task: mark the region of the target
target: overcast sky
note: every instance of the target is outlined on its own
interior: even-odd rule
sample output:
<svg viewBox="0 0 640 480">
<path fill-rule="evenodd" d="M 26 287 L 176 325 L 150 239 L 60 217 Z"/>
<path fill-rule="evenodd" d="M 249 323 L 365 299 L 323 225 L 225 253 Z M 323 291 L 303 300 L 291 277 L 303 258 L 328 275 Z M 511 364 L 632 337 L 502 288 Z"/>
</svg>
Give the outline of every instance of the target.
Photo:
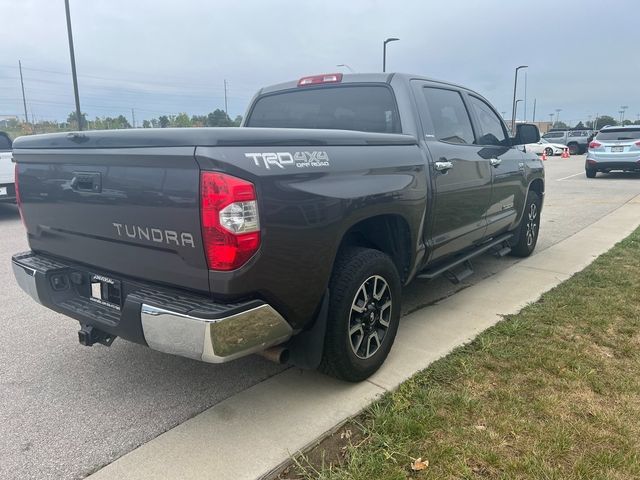
<svg viewBox="0 0 640 480">
<path fill-rule="evenodd" d="M 620 106 L 628 105 L 626 117 L 635 120 L 640 112 L 640 61 L 638 57 L 640 1 L 458 0 L 435 1 L 321 0 L 306 1 L 264 0 L 179 0 L 70 0 L 82 110 L 90 117 L 123 114 L 130 118 L 133 107 L 138 120 L 182 112 L 201 114 L 224 107 L 223 80 L 228 79 L 229 116 L 241 115 L 258 87 L 311 74 L 340 71 L 336 64 L 346 63 L 358 72 L 381 71 L 382 39 L 393 36 L 402 39 L 388 46 L 387 70 L 414 73 L 459 83 L 485 95 L 500 112 L 511 112 L 514 67 L 527 63 L 527 116 L 530 121 L 537 98 L 536 119 L 546 119 L 560 107 L 560 120 L 577 122 L 597 113 L 619 117 Z M 74 107 L 63 0 L 0 0 L 2 35 L 0 42 L 0 115 L 23 115 L 17 60 L 22 59 L 28 108 L 37 118 L 64 120 Z M 524 74 L 517 97 L 524 98 Z"/>
</svg>

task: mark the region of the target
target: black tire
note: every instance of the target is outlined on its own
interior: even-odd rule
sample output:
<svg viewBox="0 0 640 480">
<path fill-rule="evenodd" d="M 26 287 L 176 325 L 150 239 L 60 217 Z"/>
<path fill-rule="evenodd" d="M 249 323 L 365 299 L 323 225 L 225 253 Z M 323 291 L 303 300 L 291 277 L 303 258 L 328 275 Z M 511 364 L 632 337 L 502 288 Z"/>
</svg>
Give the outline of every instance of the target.
<svg viewBox="0 0 640 480">
<path fill-rule="evenodd" d="M 580 149 L 578 144 L 573 143 L 568 145 L 569 154 L 572 155 L 577 155 L 580 153 Z"/>
<path fill-rule="evenodd" d="M 597 174 L 597 170 L 596 169 L 592 169 L 588 168 L 584 170 L 587 178 L 595 178 Z"/>
<path fill-rule="evenodd" d="M 547 157 L 549 157 L 553 156 L 553 149 L 550 147 L 546 147 L 544 151 Z"/>
<path fill-rule="evenodd" d="M 378 250 L 358 247 L 351 247 L 340 252 L 335 264 L 330 283 L 330 297 L 328 317 L 323 356 L 319 369 L 324 373 L 342 380 L 356 382 L 364 380 L 378 370 L 385 360 L 391 348 L 397 332 L 400 316 L 401 284 L 398 272 L 391 258 Z M 385 283 L 386 287 L 381 283 L 380 278 Z"/>
<path fill-rule="evenodd" d="M 539 195 L 531 189 L 528 193 L 524 212 L 519 227 L 515 230 L 516 235 L 511 244 L 512 249 L 510 254 L 519 257 L 528 257 L 534 250 L 538 239 L 540 220 L 541 200 Z"/>
</svg>

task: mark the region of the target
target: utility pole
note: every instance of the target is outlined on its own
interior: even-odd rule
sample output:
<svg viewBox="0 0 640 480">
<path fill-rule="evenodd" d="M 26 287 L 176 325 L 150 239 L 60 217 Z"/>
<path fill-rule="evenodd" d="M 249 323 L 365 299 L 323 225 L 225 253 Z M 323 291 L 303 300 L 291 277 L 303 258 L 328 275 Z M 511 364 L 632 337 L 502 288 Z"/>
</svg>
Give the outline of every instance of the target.
<svg viewBox="0 0 640 480">
<path fill-rule="evenodd" d="M 132 124 L 133 128 L 137 128 L 136 127 L 135 113 L 133 107 L 131 110 L 132 118 Z"/>
<path fill-rule="evenodd" d="M 227 82 L 225 78 L 224 83 L 224 94 L 225 110 L 225 114 L 229 119 L 228 112 L 227 93 Z"/>
<path fill-rule="evenodd" d="M 76 114 L 78 125 L 78 130 L 83 130 L 83 125 L 80 104 L 76 69 L 74 49 L 72 31 L 70 13 L 69 4 L 69 0 L 65 0 L 66 19 L 67 25 L 69 47 L 74 91 L 76 110 Z"/>
<path fill-rule="evenodd" d="M 628 110 L 628 106 L 622 106 L 620 107 L 622 112 L 621 119 L 621 125 L 622 125 L 624 121 L 625 111 L 627 108 Z"/>
<path fill-rule="evenodd" d="M 27 109 L 24 86 L 23 77 L 21 65 L 21 61 L 19 59 L 19 67 L 21 86 L 22 90 L 22 94 L 24 110 L 25 119 L 25 123 L 29 123 L 28 119 L 27 110 Z"/>
<path fill-rule="evenodd" d="M 563 110 L 561 109 L 556 109 L 556 125 L 559 121 L 559 113 Z"/>
</svg>

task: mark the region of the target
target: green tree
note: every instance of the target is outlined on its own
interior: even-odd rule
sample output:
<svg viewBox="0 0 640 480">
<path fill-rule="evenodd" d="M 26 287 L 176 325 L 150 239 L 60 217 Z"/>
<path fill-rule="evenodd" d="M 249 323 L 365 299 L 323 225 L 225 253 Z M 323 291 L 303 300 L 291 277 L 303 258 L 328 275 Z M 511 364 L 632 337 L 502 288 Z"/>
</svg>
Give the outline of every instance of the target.
<svg viewBox="0 0 640 480">
<path fill-rule="evenodd" d="M 612 117 L 607 115 L 602 115 L 604 116 L 599 116 L 596 123 L 596 130 L 598 130 L 607 125 L 617 125 L 617 121 Z"/>
<path fill-rule="evenodd" d="M 233 122 L 233 126 L 237 127 L 241 125 L 243 118 L 241 115 L 237 115 L 234 120 Z"/>
<path fill-rule="evenodd" d="M 159 117 L 159 123 L 161 128 L 166 128 L 170 125 L 170 121 L 168 117 L 165 115 Z"/>
<path fill-rule="evenodd" d="M 631 120 L 627 119 L 625 119 L 622 123 L 623 126 L 633 125 L 633 122 Z"/>
<path fill-rule="evenodd" d="M 151 122 L 149 120 L 145 119 L 142 124 L 143 128 L 151 128 Z"/>
<path fill-rule="evenodd" d="M 207 115 L 207 126 L 214 127 L 225 127 L 232 126 L 233 123 L 226 113 L 222 109 L 217 109 Z"/>
<path fill-rule="evenodd" d="M 553 124 L 553 128 L 568 128 L 568 125 L 562 121 L 558 121 Z"/>
<path fill-rule="evenodd" d="M 68 115 L 67 122 L 70 126 L 80 129 L 78 122 L 77 116 L 75 110 Z M 85 127 L 87 124 L 86 113 L 81 113 L 81 117 L 80 120 L 82 123 L 82 127 Z"/>
<path fill-rule="evenodd" d="M 182 128 L 191 126 L 191 120 L 189 116 L 185 113 L 179 113 L 178 115 L 173 118 L 172 119 L 172 126 L 177 127 L 182 127 Z"/>
<path fill-rule="evenodd" d="M 584 129 L 586 128 L 582 121 L 579 121 L 575 126 L 574 128 L 579 129 Z"/>
</svg>

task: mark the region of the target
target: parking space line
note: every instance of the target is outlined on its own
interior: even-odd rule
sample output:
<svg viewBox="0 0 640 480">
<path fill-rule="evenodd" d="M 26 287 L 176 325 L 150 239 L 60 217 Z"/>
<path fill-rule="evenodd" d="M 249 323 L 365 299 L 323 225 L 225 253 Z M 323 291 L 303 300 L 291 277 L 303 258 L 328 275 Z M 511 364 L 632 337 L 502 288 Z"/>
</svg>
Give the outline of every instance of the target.
<svg viewBox="0 0 640 480">
<path fill-rule="evenodd" d="M 585 172 L 578 172 L 578 173 L 561 178 L 556 180 L 557 181 L 561 181 L 580 175 L 581 175 Z"/>
</svg>

